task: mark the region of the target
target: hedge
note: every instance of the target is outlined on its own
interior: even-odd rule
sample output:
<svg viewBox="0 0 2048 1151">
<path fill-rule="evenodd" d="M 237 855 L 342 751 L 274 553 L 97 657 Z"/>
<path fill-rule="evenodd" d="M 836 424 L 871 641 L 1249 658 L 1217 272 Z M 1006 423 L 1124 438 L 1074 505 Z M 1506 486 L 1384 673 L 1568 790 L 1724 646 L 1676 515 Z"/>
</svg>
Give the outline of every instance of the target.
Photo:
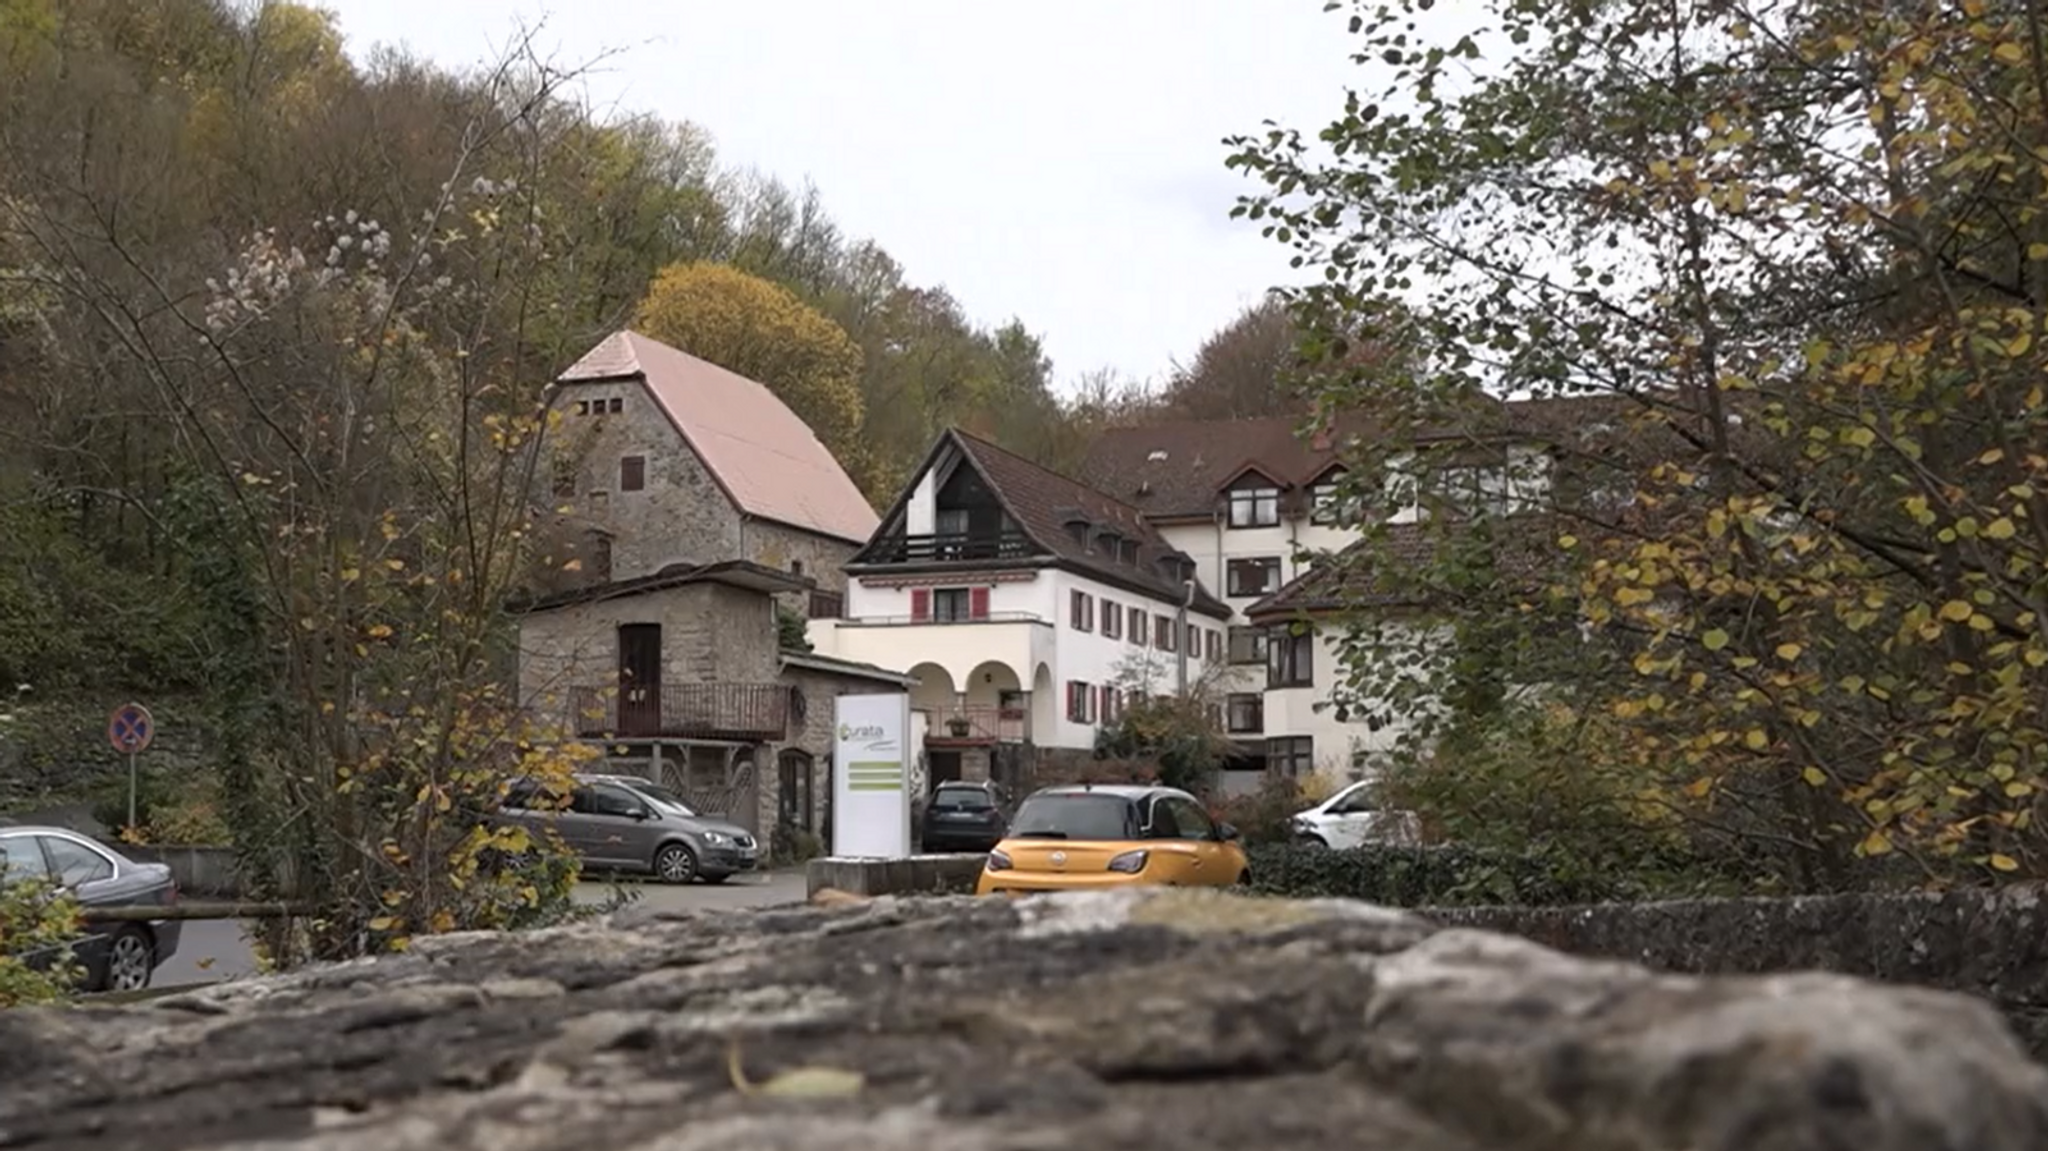
<svg viewBox="0 0 2048 1151">
<path fill-rule="evenodd" d="M 1626 871 L 1578 868 L 1540 856 L 1520 856 L 1452 845 L 1420 847 L 1373 846 L 1341 851 L 1292 843 L 1250 846 L 1251 884 L 1256 891 L 1296 897 L 1341 897 L 1398 907 L 1499 905 L 1552 906 L 1620 901 L 1705 892 L 1715 885 L 1699 871 L 1699 861 L 1675 858 L 1648 862 L 1644 868 Z"/>
</svg>

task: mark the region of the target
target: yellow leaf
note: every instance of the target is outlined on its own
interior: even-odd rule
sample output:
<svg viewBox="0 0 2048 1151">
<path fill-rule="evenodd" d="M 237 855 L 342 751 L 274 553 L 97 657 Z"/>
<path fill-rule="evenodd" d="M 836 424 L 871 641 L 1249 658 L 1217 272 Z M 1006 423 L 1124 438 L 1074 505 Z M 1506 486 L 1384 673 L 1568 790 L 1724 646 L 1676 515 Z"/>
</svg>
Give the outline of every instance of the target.
<svg viewBox="0 0 2048 1151">
<path fill-rule="evenodd" d="M 367 634 L 372 638 L 380 639 L 390 637 L 393 633 L 393 629 L 386 625 L 380 623 L 369 628 Z"/>
<path fill-rule="evenodd" d="M 2004 794 L 2009 798 L 2019 799 L 2027 797 L 2034 792 L 2034 788 L 2025 782 L 2013 781 L 2005 785 Z"/>
<path fill-rule="evenodd" d="M 1962 600 L 1950 600 L 1942 606 L 1939 613 L 1941 618 L 1953 622 L 1965 622 L 1975 613 L 1975 609 L 1969 602 Z"/>
<path fill-rule="evenodd" d="M 1712 777 L 1702 777 L 1689 784 L 1685 789 L 1686 794 L 1694 798 L 1703 798 L 1711 791 L 1713 783 Z"/>
<path fill-rule="evenodd" d="M 1700 638 L 1702 646 L 1709 651 L 1719 651 L 1726 647 L 1730 638 L 1724 629 L 1714 628 L 1702 633 Z"/>
<path fill-rule="evenodd" d="M 2029 245 L 2026 251 L 2028 258 L 2034 260 L 2041 260 L 2048 259 L 2048 243 L 2035 242 Z"/>
<path fill-rule="evenodd" d="M 1977 460 L 1978 464 L 1987 465 L 1994 464 L 2001 461 L 2004 457 L 2003 449 L 1993 448 L 1982 453 Z"/>
<path fill-rule="evenodd" d="M 2023 61 L 2025 57 L 2025 52 L 2021 45 L 2015 42 L 2008 41 L 2000 44 L 1993 51 L 1994 57 L 2003 63 L 2012 64 L 2017 64 Z"/>
<path fill-rule="evenodd" d="M 1802 778 L 1810 785 L 1814 787 L 1823 787 L 1827 782 L 1827 776 L 1818 768 L 1811 765 L 1802 770 Z"/>
<path fill-rule="evenodd" d="M 386 560 L 386 566 L 389 570 L 396 571 L 402 571 L 405 566 L 404 561 L 394 558 Z"/>
<path fill-rule="evenodd" d="M 1576 537 L 1570 534 L 1566 534 L 1559 537 L 1558 544 L 1562 549 L 1569 550 L 1574 547 L 1578 542 Z"/>
<path fill-rule="evenodd" d="M 1995 853 L 1989 857 L 1989 863 L 1994 869 L 2004 872 L 2011 872 L 2019 869 L 2019 863 L 2011 857 L 2003 854 Z"/>
<path fill-rule="evenodd" d="M 1857 426 L 1844 431 L 1841 437 L 1844 442 L 1857 447 L 1870 447 L 1875 441 L 1875 432 L 1867 426 Z"/>
<path fill-rule="evenodd" d="M 1995 540 L 2003 540 L 2012 538 L 2016 533 L 2016 526 L 2010 518 L 2000 517 L 1983 526 L 1982 533 L 1984 537 Z"/>
<path fill-rule="evenodd" d="M 581 559 L 571 559 L 562 565 L 562 570 L 571 572 L 580 571 L 583 565 Z"/>
<path fill-rule="evenodd" d="M 2010 356 L 2015 358 L 2024 355 L 2030 348 L 2034 338 L 2029 331 L 2020 331 L 2005 347 L 2006 353 Z"/>
<path fill-rule="evenodd" d="M 1769 746 L 1769 738 L 1766 732 L 1761 729 L 1751 729 L 1744 736 L 1745 745 L 1753 750 L 1763 750 Z"/>
<path fill-rule="evenodd" d="M 756 1084 L 747 1078 L 741 1062 L 737 1041 L 728 1044 L 727 1070 L 734 1088 L 743 1094 L 790 1098 L 845 1098 L 858 1095 L 865 1086 L 865 1076 L 859 1072 L 830 1067 L 802 1067 L 779 1073 L 762 1084 Z"/>
<path fill-rule="evenodd" d="M 370 930 L 377 931 L 388 931 L 396 927 L 399 921 L 395 917 L 382 916 L 371 919 L 367 925 Z"/>
<path fill-rule="evenodd" d="M 1893 848 L 1891 841 L 1882 829 L 1873 829 L 1865 839 L 1858 846 L 1859 853 L 1867 857 L 1888 854 Z"/>
<path fill-rule="evenodd" d="M 1803 646 L 1795 642 L 1788 642 L 1778 646 L 1775 650 L 1775 654 L 1781 659 L 1789 662 L 1797 659 L 1803 651 Z"/>
<path fill-rule="evenodd" d="M 353 567 L 342 569 L 340 576 L 343 582 L 354 582 L 360 578 L 360 569 Z"/>
</svg>

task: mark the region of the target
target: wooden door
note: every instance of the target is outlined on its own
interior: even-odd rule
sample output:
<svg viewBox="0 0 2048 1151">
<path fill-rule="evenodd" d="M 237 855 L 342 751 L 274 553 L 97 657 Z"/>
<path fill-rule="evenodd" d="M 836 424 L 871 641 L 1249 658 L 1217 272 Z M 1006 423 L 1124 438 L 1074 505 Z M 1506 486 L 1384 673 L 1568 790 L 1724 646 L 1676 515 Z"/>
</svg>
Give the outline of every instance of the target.
<svg viewBox="0 0 2048 1151">
<path fill-rule="evenodd" d="M 661 734 L 661 627 L 657 624 L 624 624 L 618 628 L 619 684 L 618 727 L 620 735 L 649 737 Z"/>
</svg>

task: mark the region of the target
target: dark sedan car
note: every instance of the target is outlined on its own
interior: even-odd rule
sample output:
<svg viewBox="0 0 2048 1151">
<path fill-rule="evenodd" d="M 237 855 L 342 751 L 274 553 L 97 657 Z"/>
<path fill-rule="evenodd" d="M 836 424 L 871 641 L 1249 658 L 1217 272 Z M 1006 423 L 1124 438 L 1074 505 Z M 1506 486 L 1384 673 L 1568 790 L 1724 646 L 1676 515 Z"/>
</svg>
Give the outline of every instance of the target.
<svg viewBox="0 0 2048 1151">
<path fill-rule="evenodd" d="M 177 887 L 166 865 L 133 861 L 97 841 L 64 828 L 0 824 L 0 884 L 32 879 L 55 880 L 83 906 L 173 906 L 177 899 Z M 178 920 L 89 923 L 74 949 L 85 970 L 83 991 L 138 990 L 148 986 L 155 969 L 177 952 L 182 926 Z"/>
<path fill-rule="evenodd" d="M 922 850 L 929 853 L 982 852 L 991 850 L 1004 836 L 1008 827 L 1000 791 L 992 783 L 949 781 L 938 785 L 924 809 L 920 828 Z"/>
</svg>

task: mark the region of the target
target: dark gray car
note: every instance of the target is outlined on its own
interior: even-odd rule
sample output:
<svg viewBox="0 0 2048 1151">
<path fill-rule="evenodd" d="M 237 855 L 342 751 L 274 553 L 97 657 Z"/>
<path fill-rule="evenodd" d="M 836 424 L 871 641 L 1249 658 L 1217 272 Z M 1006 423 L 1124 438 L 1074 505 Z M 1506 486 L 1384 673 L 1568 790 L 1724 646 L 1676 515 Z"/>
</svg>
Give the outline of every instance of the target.
<svg viewBox="0 0 2048 1151">
<path fill-rule="evenodd" d="M 57 827 L 0 825 L 0 883 L 53 879 L 83 906 L 168 906 L 176 904 L 177 889 L 168 867 L 162 864 L 136 862 L 84 835 Z M 154 970 L 176 953 L 183 925 L 177 919 L 140 922 L 90 923 L 73 950 L 85 970 L 84 991 L 137 990 L 148 987 Z"/>
<path fill-rule="evenodd" d="M 716 884 L 737 873 L 755 870 L 759 864 L 759 847 L 752 833 L 730 821 L 697 813 L 674 791 L 633 776 L 579 775 L 567 807 L 556 810 L 534 800 L 540 790 L 533 784 L 515 785 L 504 803 L 506 814 L 535 827 L 552 825 L 565 842 L 578 853 L 587 868 L 647 873 L 664 882 L 682 884 L 697 879 Z"/>
</svg>

